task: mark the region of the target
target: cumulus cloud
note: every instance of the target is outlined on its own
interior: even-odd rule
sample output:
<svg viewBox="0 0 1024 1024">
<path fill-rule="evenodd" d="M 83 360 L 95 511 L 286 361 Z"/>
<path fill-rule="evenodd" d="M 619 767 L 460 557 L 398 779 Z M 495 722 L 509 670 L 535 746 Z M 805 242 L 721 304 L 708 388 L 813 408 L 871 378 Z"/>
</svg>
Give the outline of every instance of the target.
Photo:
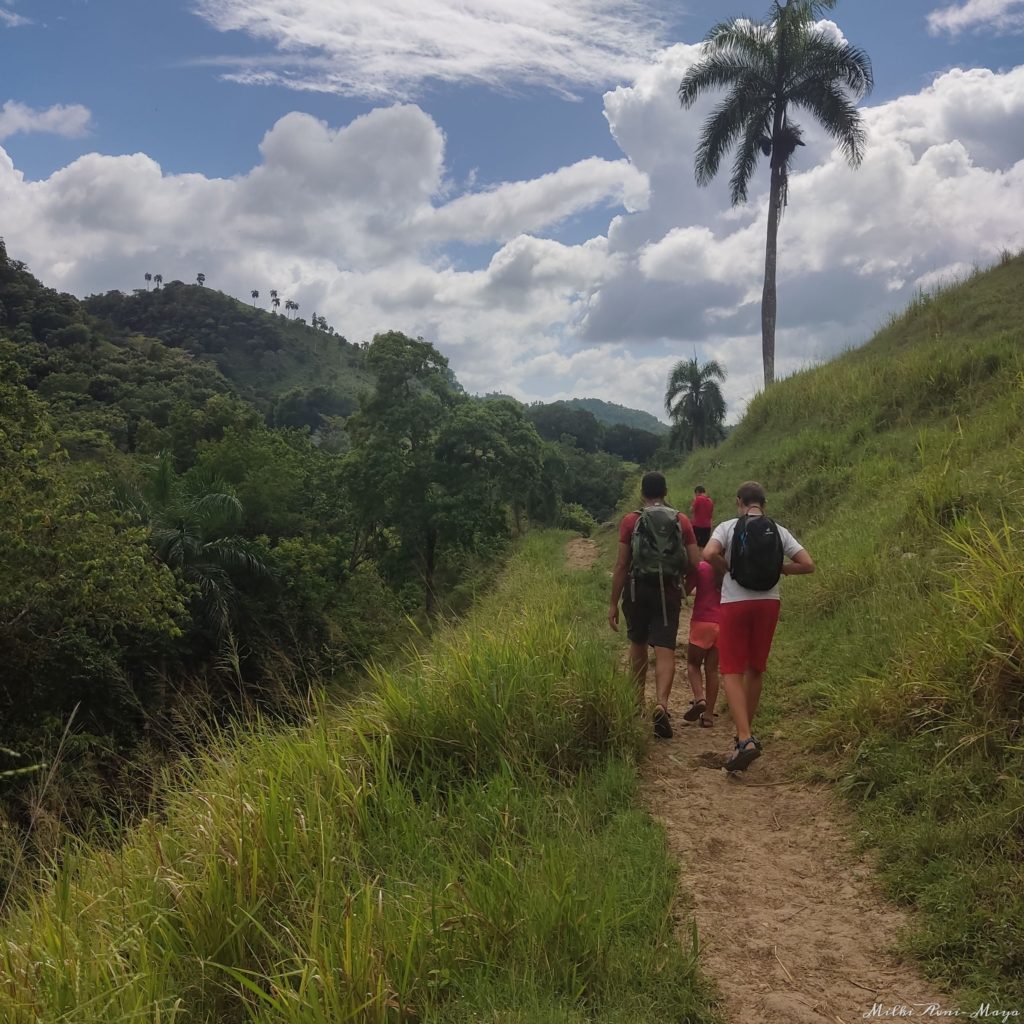
<svg viewBox="0 0 1024 1024">
<path fill-rule="evenodd" d="M 791 369 L 865 339 L 890 311 L 904 304 L 915 287 L 933 285 L 968 265 L 992 261 L 1003 248 L 1018 248 L 1024 241 L 1024 207 L 1018 198 L 1024 183 L 1024 69 L 999 74 L 984 69 L 948 71 L 921 92 L 864 110 L 869 142 L 863 165 L 855 171 L 818 139 L 802 153 L 790 184 L 790 205 L 782 221 L 779 257 L 779 316 L 778 359 Z M 716 354 L 732 371 L 758 359 L 743 340 L 757 335 L 768 197 L 755 191 L 747 205 L 732 211 L 723 192 L 699 199 L 693 183 L 693 149 L 703 112 L 693 111 L 683 128 L 681 112 L 666 99 L 693 54 L 669 51 L 658 68 L 651 69 L 635 84 L 606 95 L 606 111 L 615 138 L 638 166 L 649 170 L 651 193 L 647 210 L 614 219 L 609 232 L 610 250 L 621 256 L 621 270 L 592 297 L 578 331 L 583 339 L 612 345 L 625 339 L 653 359 L 669 346 L 681 354 Z M 735 404 L 746 395 L 733 373 L 726 394 Z M 756 184 L 766 190 L 767 180 L 763 167 Z"/>
<path fill-rule="evenodd" d="M 16 101 L 7 100 L 0 109 L 0 141 L 16 134 L 41 133 L 55 134 L 67 137 L 81 137 L 87 133 L 91 124 L 91 113 L 87 107 L 78 104 L 66 105 L 57 104 L 43 110 L 36 110 Z"/>
<path fill-rule="evenodd" d="M 759 305 L 764 255 L 767 173 L 762 167 L 748 205 L 730 208 L 726 177 L 701 190 L 693 181 L 693 155 L 703 110 L 681 111 L 674 91 L 698 48 L 682 45 L 666 50 L 631 82 L 604 95 L 604 112 L 623 159 L 585 159 L 526 181 L 507 181 L 487 190 L 455 189 L 446 176 L 445 135 L 427 113 L 411 103 L 380 108 L 336 128 L 303 113 L 290 113 L 269 127 L 253 170 L 232 180 L 166 172 L 147 155 L 85 155 L 42 181 L 28 182 L 0 149 L 0 199 L 8 248 L 51 285 L 79 293 L 140 285 L 145 271 L 191 280 L 202 270 L 209 284 L 239 296 L 273 288 L 328 319 L 353 341 L 393 328 L 436 341 L 470 390 L 501 390 L 527 399 L 587 394 L 661 413 L 666 373 L 680 357 L 718 358 L 729 370 L 726 394 L 735 416 L 761 381 Z M 780 237 L 778 371 L 782 375 L 864 340 L 919 287 L 932 287 L 1024 243 L 1024 152 L 1024 66 L 1008 72 L 953 69 L 917 93 L 864 109 L 870 144 L 862 167 L 853 171 L 820 133 L 809 132 L 795 169 Z M 607 229 L 576 245 L 548 237 L 565 218 L 608 207 Z M 482 247 L 485 256 L 467 269 L 455 259 L 456 245 Z"/>
<path fill-rule="evenodd" d="M 963 31 L 987 29 L 1003 31 L 1024 31 L 1024 0 L 965 0 L 935 10 L 928 14 L 928 28 L 934 35 L 944 31 L 956 36 Z"/>
<path fill-rule="evenodd" d="M 600 85 L 630 76 L 655 50 L 661 28 L 645 0 L 528 0 L 510 5 L 506 0 L 294 0 L 195 0 L 194 11 L 220 31 L 239 31 L 273 46 L 274 52 L 265 56 L 213 60 L 226 66 L 225 77 L 238 82 L 276 85 L 378 99 L 414 97 L 427 84 L 440 82 L 473 83 L 500 88 L 526 83 L 568 92 L 579 86 Z"/>
</svg>

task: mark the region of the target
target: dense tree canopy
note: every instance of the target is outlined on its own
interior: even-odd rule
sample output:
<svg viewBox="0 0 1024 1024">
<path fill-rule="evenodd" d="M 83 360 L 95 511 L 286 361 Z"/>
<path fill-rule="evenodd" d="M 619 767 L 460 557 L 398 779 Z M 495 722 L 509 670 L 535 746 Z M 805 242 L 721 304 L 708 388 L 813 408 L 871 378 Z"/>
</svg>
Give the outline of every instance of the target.
<svg viewBox="0 0 1024 1024">
<path fill-rule="evenodd" d="M 0 561 L 6 572 L 0 600 L 0 745 L 45 761 L 74 712 L 78 797 L 66 805 L 85 818 L 97 804 L 131 799 L 115 766 L 138 751 L 194 741 L 194 716 L 230 715 L 241 701 L 280 715 L 313 685 L 350 673 L 402 641 L 410 619 L 459 608 L 498 565 L 503 546 L 532 522 L 587 530 L 614 511 L 631 461 L 649 459 L 657 439 L 627 427 L 604 427 L 589 412 L 560 405 L 528 408 L 509 398 L 477 399 L 465 394 L 440 351 L 426 341 L 388 331 L 363 347 L 243 304 L 210 289 L 175 282 L 128 296 L 113 292 L 82 302 L 44 287 L 0 246 Z M 19 784 L 8 782 L 4 802 L 17 804 Z"/>
</svg>

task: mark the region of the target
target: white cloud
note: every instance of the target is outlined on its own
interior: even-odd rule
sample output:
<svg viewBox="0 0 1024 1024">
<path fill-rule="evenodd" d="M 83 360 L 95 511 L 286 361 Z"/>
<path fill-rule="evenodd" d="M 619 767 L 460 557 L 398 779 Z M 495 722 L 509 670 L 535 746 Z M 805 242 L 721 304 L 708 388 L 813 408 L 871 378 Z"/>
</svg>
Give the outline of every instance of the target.
<svg viewBox="0 0 1024 1024">
<path fill-rule="evenodd" d="M 227 66 L 226 78 L 243 83 L 269 84 L 379 99 L 413 97 L 431 82 L 475 83 L 498 89 L 526 83 L 571 92 L 575 87 L 601 85 L 630 76 L 657 48 L 660 27 L 645 0 L 468 0 L 258 0 L 194 0 L 194 11 L 220 31 L 240 31 L 273 45 L 275 54 L 212 61 Z"/>
<path fill-rule="evenodd" d="M 0 6 L 0 26 L 14 28 L 32 24 L 31 20 L 9 9 L 9 5 L 4 1 L 4 6 Z"/>
<path fill-rule="evenodd" d="M 963 0 L 963 2 L 936 9 L 927 15 L 929 30 L 934 34 L 944 31 L 956 35 L 966 30 L 979 30 L 984 28 L 1002 31 L 1024 31 L 1024 0 Z"/>
<path fill-rule="evenodd" d="M 759 296 L 764 255 L 766 167 L 759 169 L 749 204 L 734 211 L 729 204 L 726 175 L 705 190 L 693 184 L 693 154 L 703 110 L 681 111 L 674 89 L 698 50 L 681 44 L 603 98 L 609 127 L 624 154 L 621 160 L 584 159 L 528 181 L 509 181 L 483 191 L 454 186 L 446 175 L 445 136 L 433 119 L 415 104 L 379 108 L 336 129 L 302 112 L 285 115 L 267 131 L 256 167 L 233 180 L 165 172 L 147 155 L 82 157 L 42 181 L 27 182 L 0 149 L 0 199 L 8 248 L 50 285 L 78 293 L 140 286 L 145 271 L 190 280 L 201 270 L 210 284 L 245 299 L 253 287 L 299 300 L 303 315 L 320 312 L 353 341 L 393 328 L 435 340 L 469 389 L 500 390 L 528 398 L 591 394 L 662 414 L 662 390 L 669 367 L 681 357 L 718 358 L 730 372 L 725 391 L 735 415 L 761 382 Z M 780 228 L 778 370 L 782 375 L 864 340 L 919 287 L 928 287 L 1024 244 L 1024 160 L 1017 141 L 1024 136 L 1024 66 L 1004 73 L 954 69 L 918 92 L 864 110 L 870 144 L 862 167 L 854 171 L 812 130 L 791 179 L 791 202 Z M 581 244 L 543 237 L 565 219 L 610 205 L 608 228 Z M 477 269 L 459 269 L 451 243 L 489 248 Z"/>
<path fill-rule="evenodd" d="M 7 100 L 0 109 L 0 141 L 16 134 L 41 133 L 55 134 L 67 137 L 81 137 L 87 133 L 91 125 L 91 114 L 88 108 L 78 104 L 67 105 L 57 104 L 43 110 L 36 110 L 14 100 Z"/>
</svg>

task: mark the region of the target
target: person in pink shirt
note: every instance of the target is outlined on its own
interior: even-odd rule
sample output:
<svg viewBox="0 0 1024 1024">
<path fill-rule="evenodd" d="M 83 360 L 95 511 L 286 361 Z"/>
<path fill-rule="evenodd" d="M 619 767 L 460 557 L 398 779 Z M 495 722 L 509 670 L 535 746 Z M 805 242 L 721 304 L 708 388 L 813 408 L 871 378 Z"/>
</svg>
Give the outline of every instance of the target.
<svg viewBox="0 0 1024 1024">
<path fill-rule="evenodd" d="M 701 561 L 687 579 L 687 594 L 696 591 L 689 629 L 687 653 L 687 672 L 694 698 L 689 709 L 682 717 L 687 721 L 699 721 L 700 727 L 709 728 L 713 726 L 714 710 L 720 685 L 718 640 L 722 579 L 710 563 Z"/>
</svg>

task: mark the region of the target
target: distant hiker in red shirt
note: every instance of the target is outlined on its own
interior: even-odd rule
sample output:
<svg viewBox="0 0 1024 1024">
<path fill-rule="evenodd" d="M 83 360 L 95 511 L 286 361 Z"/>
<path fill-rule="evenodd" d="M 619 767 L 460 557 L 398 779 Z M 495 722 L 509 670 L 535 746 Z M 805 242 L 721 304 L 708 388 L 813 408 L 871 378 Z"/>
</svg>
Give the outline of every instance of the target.
<svg viewBox="0 0 1024 1024">
<path fill-rule="evenodd" d="M 704 486 L 696 486 L 695 491 L 695 497 L 691 506 L 691 518 L 698 546 L 702 548 L 706 546 L 710 538 L 713 521 L 714 502 L 707 494 Z"/>
<path fill-rule="evenodd" d="M 683 716 L 686 721 L 699 721 L 701 727 L 713 727 L 714 710 L 719 690 L 719 627 L 722 579 L 710 563 L 702 561 L 687 581 L 687 594 L 695 590 L 696 595 L 691 616 L 687 653 L 687 672 L 694 698 L 689 709 Z"/>
<path fill-rule="evenodd" d="M 612 630 L 618 631 L 620 597 L 627 626 L 631 665 L 641 698 L 647 671 L 649 645 L 655 649 L 656 703 L 653 718 L 654 733 L 660 738 L 672 738 L 668 707 L 675 666 L 674 658 L 682 597 L 681 577 L 698 565 L 700 557 L 693 529 L 687 517 L 666 504 L 667 484 L 662 473 L 650 472 L 641 481 L 642 509 L 625 515 L 620 524 L 618 556 L 614 570 L 608 619 Z"/>
<path fill-rule="evenodd" d="M 779 580 L 782 575 L 810 574 L 816 570 L 812 559 L 790 532 L 765 515 L 766 495 L 761 484 L 748 480 L 737 491 L 738 518 L 719 524 L 704 550 L 704 558 L 723 574 L 719 635 L 720 665 L 729 706 L 737 732 L 735 747 L 725 766 L 730 771 L 743 771 L 761 754 L 761 745 L 752 732 L 752 722 L 758 708 L 768 658 L 780 610 Z"/>
</svg>

